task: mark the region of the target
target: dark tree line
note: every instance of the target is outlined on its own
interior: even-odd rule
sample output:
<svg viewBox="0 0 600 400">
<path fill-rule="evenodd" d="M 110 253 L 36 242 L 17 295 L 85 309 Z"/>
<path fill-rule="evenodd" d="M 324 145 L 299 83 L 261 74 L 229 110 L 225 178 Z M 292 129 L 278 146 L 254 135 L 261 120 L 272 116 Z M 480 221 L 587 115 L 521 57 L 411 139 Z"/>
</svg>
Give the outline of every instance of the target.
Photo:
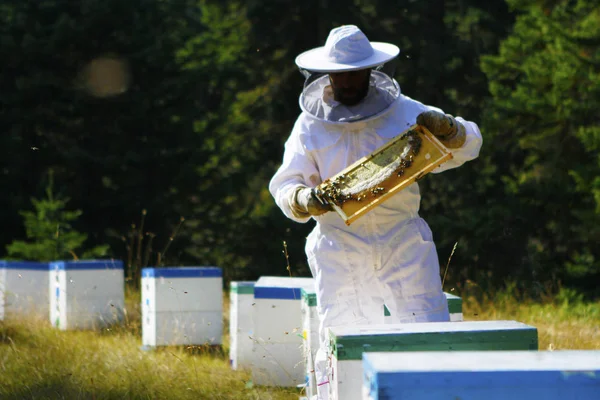
<svg viewBox="0 0 600 400">
<path fill-rule="evenodd" d="M 16 240 L 28 240 L 21 210 L 34 210 L 29 198 L 44 198 L 51 170 L 54 193 L 67 211 L 80 210 L 81 214 L 62 228 L 87 233 L 85 243 L 77 242 L 81 252 L 108 244 L 107 256 L 117 257 L 136 267 L 147 265 L 217 265 L 225 268 L 227 278 L 236 279 L 288 274 L 283 242 L 287 244 L 291 273 L 308 275 L 302 247 L 312 224 L 298 224 L 284 218 L 267 191 L 267 183 L 281 161 L 283 144 L 300 110 L 297 101 L 304 79 L 293 64 L 296 54 L 324 43 L 330 29 L 341 24 L 358 24 L 372 41 L 395 42 L 402 50 L 393 67 L 404 94 L 479 123 L 485 140 L 480 158 L 460 168 L 422 180 L 422 215 L 431 223 L 443 268 L 456 243 L 447 279 L 456 285 L 469 279 L 489 288 L 517 279 L 528 291 L 561 283 L 594 290 L 600 276 L 599 247 L 600 173 L 600 10 L 594 1 L 497 0 L 485 2 L 466 0 L 400 1 L 356 0 L 350 3 L 337 0 L 296 2 L 283 0 L 239 1 L 144 0 L 24 1 L 5 0 L 0 7 L 0 146 L 5 194 L 0 199 L 4 228 L 0 233 L 3 249 Z M 99 60 L 111 60 L 118 68 L 107 76 L 122 85 L 111 95 L 94 92 L 94 64 Z M 44 212 L 42 207 L 37 220 L 61 224 L 61 211 Z M 37 222 L 30 214 L 29 228 Z"/>
</svg>

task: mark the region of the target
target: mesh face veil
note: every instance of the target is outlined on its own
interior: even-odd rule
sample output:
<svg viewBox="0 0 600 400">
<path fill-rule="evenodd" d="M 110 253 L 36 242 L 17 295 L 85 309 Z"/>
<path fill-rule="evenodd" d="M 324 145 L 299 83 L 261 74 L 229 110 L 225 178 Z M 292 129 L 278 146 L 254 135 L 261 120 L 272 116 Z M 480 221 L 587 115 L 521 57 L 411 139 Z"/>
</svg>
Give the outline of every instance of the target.
<svg viewBox="0 0 600 400">
<path fill-rule="evenodd" d="M 303 90 L 300 96 L 300 108 L 315 118 L 331 123 L 349 123 L 368 120 L 384 114 L 400 96 L 400 89 L 398 83 L 385 72 L 385 64 L 371 70 L 369 89 L 365 98 L 355 105 L 347 106 L 339 103 L 334 100 L 328 73 L 314 72 L 300 69 L 305 78 Z"/>
</svg>

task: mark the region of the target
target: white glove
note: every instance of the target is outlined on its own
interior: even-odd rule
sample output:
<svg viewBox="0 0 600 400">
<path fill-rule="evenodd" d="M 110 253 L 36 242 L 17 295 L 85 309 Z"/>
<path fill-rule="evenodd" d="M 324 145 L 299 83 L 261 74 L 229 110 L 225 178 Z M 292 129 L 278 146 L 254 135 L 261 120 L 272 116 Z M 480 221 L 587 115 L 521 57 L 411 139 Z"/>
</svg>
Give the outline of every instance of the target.
<svg viewBox="0 0 600 400">
<path fill-rule="evenodd" d="M 292 211 L 296 216 L 301 218 L 309 216 L 318 216 L 332 210 L 331 206 L 323 204 L 316 198 L 312 189 L 304 186 L 300 186 L 293 192 L 290 204 Z"/>
<path fill-rule="evenodd" d="M 466 128 L 452 116 L 448 114 L 445 115 L 439 112 L 432 110 L 419 114 L 416 121 L 416 123 L 425 127 L 448 148 L 460 148 L 466 141 Z"/>
</svg>

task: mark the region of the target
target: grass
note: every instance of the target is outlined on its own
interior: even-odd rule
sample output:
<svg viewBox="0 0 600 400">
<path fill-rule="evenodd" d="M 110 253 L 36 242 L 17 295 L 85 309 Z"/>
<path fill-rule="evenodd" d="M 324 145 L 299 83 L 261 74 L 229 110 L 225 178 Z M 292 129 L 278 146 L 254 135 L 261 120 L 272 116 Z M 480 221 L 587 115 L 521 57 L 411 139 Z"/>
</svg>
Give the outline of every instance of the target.
<svg viewBox="0 0 600 400">
<path fill-rule="evenodd" d="M 223 348 L 193 347 L 175 347 L 146 352 L 141 350 L 139 294 L 128 292 L 126 301 L 128 314 L 125 325 L 108 330 L 79 332 L 54 330 L 46 321 L 30 320 L 0 322 L 0 399 L 196 399 L 252 399 L 297 400 L 300 390 L 251 386 L 248 372 L 231 371 L 229 367 L 227 342 L 228 314 L 228 300 L 225 298 L 224 321 L 225 335 Z M 511 319 L 534 325 L 539 329 L 540 350 L 565 349 L 600 349 L 600 303 L 584 303 L 577 295 L 567 292 L 545 302 L 517 301 L 509 293 L 501 293 L 492 298 L 477 299 L 468 293 L 463 294 L 465 320 Z"/>
<path fill-rule="evenodd" d="M 222 348 L 203 346 L 181 346 L 164 348 L 154 351 L 141 351 L 140 308 L 139 293 L 127 292 L 126 300 L 127 317 L 124 325 L 97 331 L 59 331 L 51 327 L 46 321 L 30 319 L 0 323 L 0 399 L 6 400 L 39 399 L 211 399 L 252 399 L 279 400 L 298 399 L 300 390 L 252 386 L 250 373 L 230 370 L 228 358 L 228 298 L 224 302 L 224 344 Z"/>
<path fill-rule="evenodd" d="M 600 350 L 600 302 L 584 302 L 581 296 L 570 290 L 562 289 L 556 297 L 548 298 L 542 302 L 534 302 L 530 300 L 517 301 L 511 290 L 498 293 L 492 298 L 485 296 L 479 300 L 475 300 L 475 296 L 463 295 L 464 305 L 463 312 L 465 320 L 514 320 L 534 326 L 538 329 L 539 343 L 539 350 L 593 349 Z"/>
</svg>

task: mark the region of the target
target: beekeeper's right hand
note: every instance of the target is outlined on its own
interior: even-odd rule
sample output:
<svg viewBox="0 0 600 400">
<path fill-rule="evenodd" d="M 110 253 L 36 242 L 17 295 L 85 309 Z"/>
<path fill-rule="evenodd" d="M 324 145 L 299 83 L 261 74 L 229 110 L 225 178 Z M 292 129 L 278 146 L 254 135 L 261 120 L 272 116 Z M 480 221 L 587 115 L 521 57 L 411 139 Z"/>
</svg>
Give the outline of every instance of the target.
<svg viewBox="0 0 600 400">
<path fill-rule="evenodd" d="M 318 216 L 332 210 L 331 206 L 322 204 L 316 197 L 310 188 L 303 186 L 298 186 L 292 195 L 290 201 L 290 205 L 293 212 L 297 217 Z"/>
</svg>

